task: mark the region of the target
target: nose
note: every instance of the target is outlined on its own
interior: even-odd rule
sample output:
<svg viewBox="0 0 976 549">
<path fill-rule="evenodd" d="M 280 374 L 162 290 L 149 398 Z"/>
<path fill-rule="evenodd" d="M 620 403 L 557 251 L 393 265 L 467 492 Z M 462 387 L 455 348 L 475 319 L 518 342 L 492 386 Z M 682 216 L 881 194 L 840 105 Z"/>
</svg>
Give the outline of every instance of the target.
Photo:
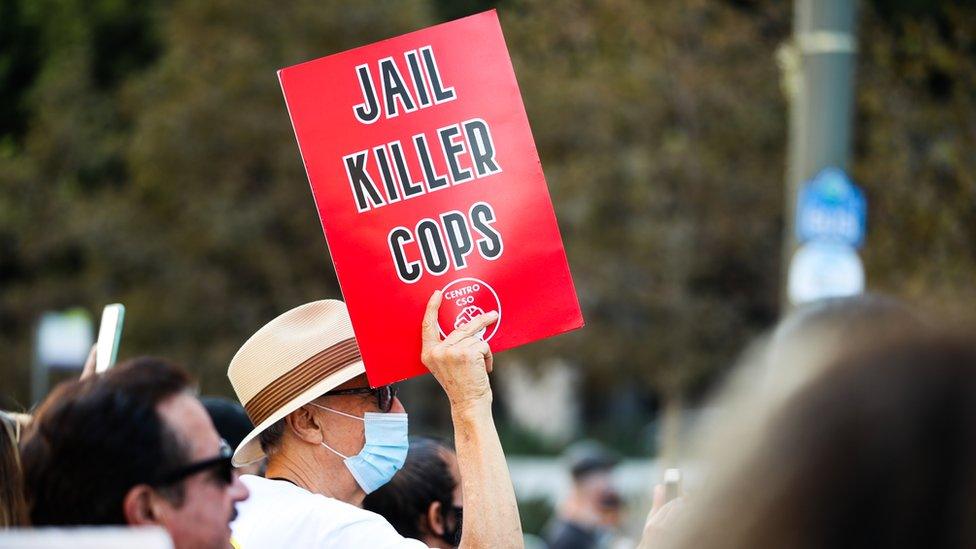
<svg viewBox="0 0 976 549">
<path fill-rule="evenodd" d="M 232 501 L 237 502 L 246 500 L 250 495 L 248 489 L 240 479 L 240 475 L 235 472 L 233 476 L 233 481 L 228 489 L 228 493 L 231 497 Z"/>
<path fill-rule="evenodd" d="M 398 397 L 394 397 L 389 412 L 394 413 L 405 413 L 406 411 L 402 403 Z"/>
</svg>

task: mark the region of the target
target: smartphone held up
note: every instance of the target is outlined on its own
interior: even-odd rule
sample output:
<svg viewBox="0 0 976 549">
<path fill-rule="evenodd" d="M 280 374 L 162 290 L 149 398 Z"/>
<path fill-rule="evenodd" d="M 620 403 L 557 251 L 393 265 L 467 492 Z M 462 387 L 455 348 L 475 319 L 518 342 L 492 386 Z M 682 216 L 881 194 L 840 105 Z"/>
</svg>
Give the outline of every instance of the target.
<svg viewBox="0 0 976 549">
<path fill-rule="evenodd" d="M 103 309 L 96 348 L 96 373 L 102 373 L 115 365 L 123 327 L 125 308 L 122 304 L 116 303 L 108 305 Z"/>
</svg>

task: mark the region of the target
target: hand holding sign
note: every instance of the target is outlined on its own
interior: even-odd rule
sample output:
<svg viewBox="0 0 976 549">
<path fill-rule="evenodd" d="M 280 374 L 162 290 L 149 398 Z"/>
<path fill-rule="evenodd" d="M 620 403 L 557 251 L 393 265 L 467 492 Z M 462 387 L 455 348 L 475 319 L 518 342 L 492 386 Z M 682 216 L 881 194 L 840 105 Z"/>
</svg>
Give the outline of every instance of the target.
<svg viewBox="0 0 976 549">
<path fill-rule="evenodd" d="M 487 375 L 492 369 L 493 357 L 488 344 L 477 335 L 497 319 L 497 313 L 491 312 L 476 317 L 457 328 L 442 340 L 438 326 L 438 310 L 442 300 L 442 293 L 438 291 L 433 294 L 428 302 L 423 321 L 423 343 L 421 359 L 445 391 L 453 407 L 457 405 L 489 398 L 491 393 Z"/>
</svg>

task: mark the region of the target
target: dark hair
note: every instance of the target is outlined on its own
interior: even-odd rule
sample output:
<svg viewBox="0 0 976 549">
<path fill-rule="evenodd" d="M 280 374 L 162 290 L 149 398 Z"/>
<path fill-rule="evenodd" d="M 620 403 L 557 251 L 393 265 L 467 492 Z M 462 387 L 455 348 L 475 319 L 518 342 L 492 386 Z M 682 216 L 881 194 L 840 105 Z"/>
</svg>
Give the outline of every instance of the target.
<svg viewBox="0 0 976 549">
<path fill-rule="evenodd" d="M 286 425 L 286 421 L 283 417 L 269 426 L 259 434 L 258 439 L 262 450 L 269 458 L 279 448 L 283 437 Z"/>
<path fill-rule="evenodd" d="M 22 447 L 22 461 L 32 523 L 37 526 L 52 525 L 125 525 L 122 503 L 131 487 L 149 482 L 162 471 L 183 465 L 188 458 L 182 443 L 156 411 L 159 404 L 187 390 L 191 380 L 184 370 L 160 359 L 145 357 L 126 362 L 102 375 L 59 385 L 40 405 Z M 180 484 L 162 492 L 179 506 L 183 496 Z"/>
<path fill-rule="evenodd" d="M 218 433 L 232 448 L 236 448 L 254 427 L 244 409 L 238 402 L 223 397 L 209 396 L 200 398 L 201 403 L 208 413 Z"/>
<path fill-rule="evenodd" d="M 444 458 L 444 452 L 453 451 L 446 443 L 437 439 L 426 437 L 411 437 L 407 458 L 403 467 L 390 482 L 364 497 L 363 508 L 381 515 L 404 537 L 420 539 L 425 532 L 421 532 L 421 525 L 431 504 L 436 501 L 441 503 L 442 515 L 446 518 L 453 505 L 453 492 L 456 487 L 456 482 Z"/>
<path fill-rule="evenodd" d="M 4 412 L 0 412 L 0 468 L 0 529 L 27 525 L 27 507 L 23 491 L 23 480 L 15 433 L 19 432 L 20 427 L 16 419 Z"/>
<path fill-rule="evenodd" d="M 845 352 L 791 398 L 769 414 L 761 438 L 744 453 L 744 459 L 716 475 L 712 486 L 699 494 L 678 547 L 746 548 L 759 547 L 910 547 L 959 548 L 976 546 L 976 410 L 976 345 L 972 336 L 933 335 L 915 331 L 890 339 L 860 343 L 865 346 Z"/>
<path fill-rule="evenodd" d="M 570 474 L 574 482 L 579 482 L 594 474 L 610 472 L 619 464 L 619 457 L 600 443 L 593 440 L 582 440 L 571 445 L 564 453 L 569 465 Z"/>
</svg>

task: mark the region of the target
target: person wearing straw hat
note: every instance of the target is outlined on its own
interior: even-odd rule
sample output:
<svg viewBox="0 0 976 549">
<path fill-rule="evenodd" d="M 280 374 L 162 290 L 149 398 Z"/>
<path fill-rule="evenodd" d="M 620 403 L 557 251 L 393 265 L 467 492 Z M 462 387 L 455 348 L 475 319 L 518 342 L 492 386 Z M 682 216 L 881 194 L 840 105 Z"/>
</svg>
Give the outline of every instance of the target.
<svg viewBox="0 0 976 549">
<path fill-rule="evenodd" d="M 242 465 L 268 457 L 266 478 L 250 475 L 241 476 L 252 496 L 238 507 L 238 516 L 232 525 L 234 540 L 241 549 L 284 547 L 425 547 L 420 541 L 401 537 L 383 517 L 360 508 L 364 496 L 389 481 L 404 462 L 408 446 L 407 415 L 392 385 L 370 389 L 345 304 L 331 299 L 304 304 L 275 318 L 247 340 L 232 360 L 227 373 L 238 397 L 255 427 L 234 451 L 234 465 Z M 515 495 L 491 413 L 492 395 L 487 375 L 493 367 L 490 346 L 476 335 L 498 318 L 494 312 L 478 316 L 441 340 L 436 321 L 442 295 L 436 291 L 427 304 L 422 329 L 422 360 L 445 391 L 450 402 L 466 514 L 461 547 L 519 547 L 523 542 Z"/>
</svg>

